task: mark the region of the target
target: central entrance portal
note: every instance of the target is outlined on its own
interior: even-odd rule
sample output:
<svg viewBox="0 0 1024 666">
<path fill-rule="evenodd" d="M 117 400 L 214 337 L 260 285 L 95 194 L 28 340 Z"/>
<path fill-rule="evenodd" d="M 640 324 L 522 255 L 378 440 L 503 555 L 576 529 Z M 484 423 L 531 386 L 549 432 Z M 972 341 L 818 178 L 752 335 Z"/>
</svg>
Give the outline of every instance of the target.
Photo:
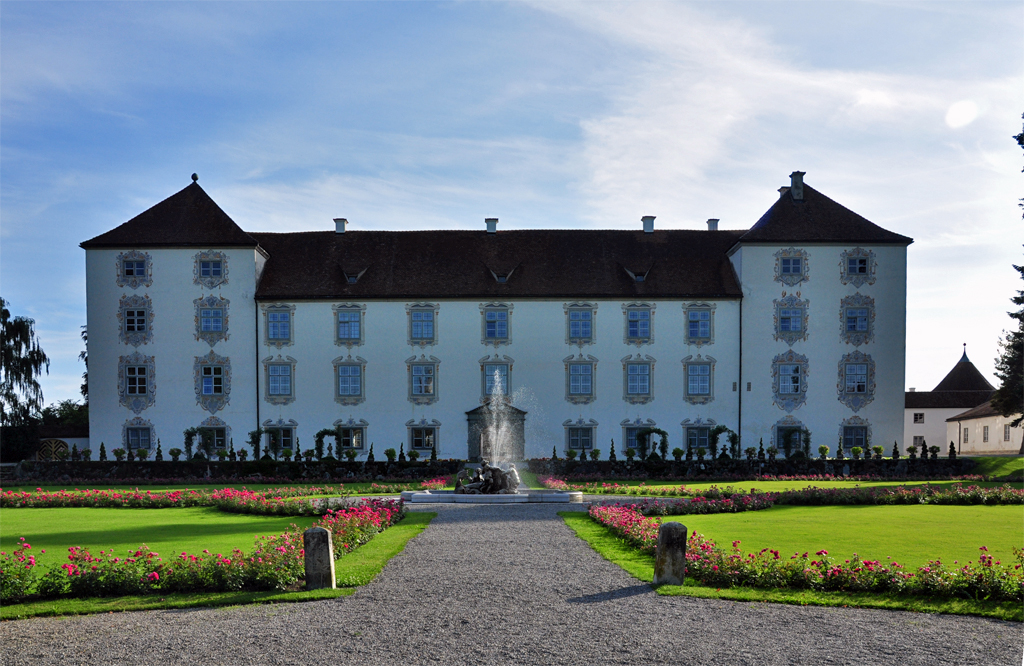
<svg viewBox="0 0 1024 666">
<path fill-rule="evenodd" d="M 495 406 L 489 401 L 483 405 L 467 412 L 468 432 L 467 450 L 469 461 L 477 462 L 484 458 L 490 462 L 506 462 L 521 461 L 525 459 L 525 418 L 527 413 L 507 403 Z"/>
</svg>

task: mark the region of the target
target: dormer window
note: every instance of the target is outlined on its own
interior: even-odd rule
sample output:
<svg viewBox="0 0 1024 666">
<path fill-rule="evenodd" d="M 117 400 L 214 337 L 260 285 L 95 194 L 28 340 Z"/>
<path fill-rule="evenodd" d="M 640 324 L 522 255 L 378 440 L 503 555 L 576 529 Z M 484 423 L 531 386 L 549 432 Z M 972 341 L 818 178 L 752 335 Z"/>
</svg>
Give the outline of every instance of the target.
<svg viewBox="0 0 1024 666">
<path fill-rule="evenodd" d="M 638 283 L 645 282 L 647 276 L 650 272 L 650 268 L 644 271 L 640 272 L 635 272 L 627 268 L 623 267 L 624 270 L 629 276 L 633 281 Z"/>
<path fill-rule="evenodd" d="M 497 283 L 506 283 L 507 281 L 507 276 L 505 275 L 500 275 L 496 276 Z"/>
<path fill-rule="evenodd" d="M 346 279 L 349 284 L 356 284 L 358 281 L 358 276 L 354 275 L 346 275 Z"/>
<path fill-rule="evenodd" d="M 502 284 L 506 284 L 511 276 L 518 267 L 517 265 L 506 273 L 504 272 L 500 273 L 488 267 L 488 270 L 497 283 Z"/>
<path fill-rule="evenodd" d="M 356 284 L 363 275 L 368 269 L 368 267 L 357 271 L 343 271 L 346 283 L 351 284 Z"/>
</svg>

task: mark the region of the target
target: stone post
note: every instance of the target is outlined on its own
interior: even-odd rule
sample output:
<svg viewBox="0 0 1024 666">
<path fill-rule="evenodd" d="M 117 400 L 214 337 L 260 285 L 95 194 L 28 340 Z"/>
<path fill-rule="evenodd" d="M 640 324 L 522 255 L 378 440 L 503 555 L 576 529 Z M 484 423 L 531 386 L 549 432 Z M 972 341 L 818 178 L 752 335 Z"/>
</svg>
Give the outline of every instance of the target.
<svg viewBox="0 0 1024 666">
<path fill-rule="evenodd" d="M 335 564 L 333 555 L 332 534 L 330 530 L 320 527 L 313 527 L 306 530 L 303 535 L 306 590 L 326 589 L 332 589 L 336 588 Z"/>
<path fill-rule="evenodd" d="M 660 526 L 657 542 L 653 584 L 682 585 L 685 577 L 687 533 L 687 528 L 679 522 L 667 522 Z"/>
</svg>

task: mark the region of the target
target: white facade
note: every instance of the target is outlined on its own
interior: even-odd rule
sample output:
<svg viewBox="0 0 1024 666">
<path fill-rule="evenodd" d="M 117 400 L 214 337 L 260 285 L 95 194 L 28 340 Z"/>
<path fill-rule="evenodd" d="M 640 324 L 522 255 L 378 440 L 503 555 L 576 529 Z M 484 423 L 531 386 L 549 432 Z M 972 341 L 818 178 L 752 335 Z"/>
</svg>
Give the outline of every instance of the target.
<svg viewBox="0 0 1024 666">
<path fill-rule="evenodd" d="M 957 441 L 956 437 L 951 438 L 947 437 L 948 424 L 945 420 L 965 410 L 956 408 L 906 408 L 904 415 L 904 438 L 907 445 L 916 445 L 920 451 L 922 441 L 927 447 L 940 446 L 944 454 L 948 449 L 949 441 Z"/>
<path fill-rule="evenodd" d="M 1024 431 L 1021 427 L 1011 427 L 1010 423 L 1017 417 L 1009 417 L 993 414 L 985 417 L 964 419 L 960 421 L 953 420 L 946 422 L 945 443 L 940 446 L 942 454 L 947 451 L 950 442 L 957 443 L 958 453 L 968 455 L 1015 454 L 1020 453 Z"/>
</svg>

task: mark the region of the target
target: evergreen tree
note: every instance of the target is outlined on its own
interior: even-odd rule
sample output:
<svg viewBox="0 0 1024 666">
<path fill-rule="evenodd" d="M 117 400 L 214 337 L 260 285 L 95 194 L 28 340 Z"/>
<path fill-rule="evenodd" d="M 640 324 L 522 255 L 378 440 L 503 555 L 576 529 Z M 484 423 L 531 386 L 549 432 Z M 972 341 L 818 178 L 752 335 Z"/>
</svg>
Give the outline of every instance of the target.
<svg viewBox="0 0 1024 666">
<path fill-rule="evenodd" d="M 105 443 L 101 442 L 99 450 L 99 461 L 107 461 L 107 455 L 105 447 Z"/>
</svg>

